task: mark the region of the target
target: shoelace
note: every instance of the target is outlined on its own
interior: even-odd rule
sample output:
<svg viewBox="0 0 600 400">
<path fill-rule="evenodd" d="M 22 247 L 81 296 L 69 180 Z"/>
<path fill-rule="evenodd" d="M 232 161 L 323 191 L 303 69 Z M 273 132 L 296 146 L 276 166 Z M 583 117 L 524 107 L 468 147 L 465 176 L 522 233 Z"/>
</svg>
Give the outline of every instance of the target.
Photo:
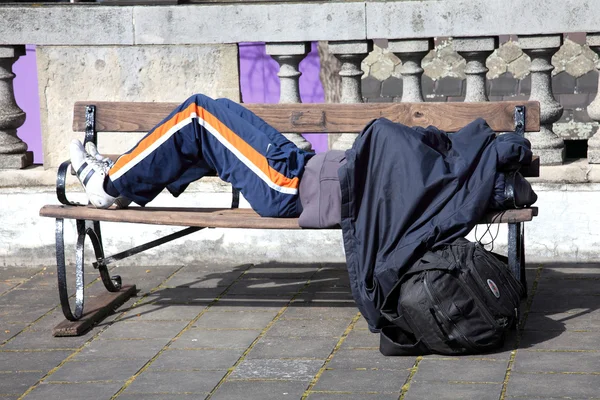
<svg viewBox="0 0 600 400">
<path fill-rule="evenodd" d="M 103 163 L 105 167 L 105 171 L 108 171 L 114 165 L 114 161 L 107 157 L 102 156 L 97 150 L 95 146 L 94 145 L 93 147 L 91 142 L 86 144 L 85 148 L 86 158 L 91 157 L 98 161 L 102 162 Z"/>
<path fill-rule="evenodd" d="M 85 157 L 86 162 L 91 166 L 98 168 L 100 168 L 103 172 L 107 173 L 108 171 L 112 166 L 109 162 L 110 160 L 106 161 L 105 159 L 99 160 L 95 157 L 89 154 L 86 154 Z"/>
<path fill-rule="evenodd" d="M 115 162 L 108 158 L 101 158 L 103 159 L 98 161 L 102 162 L 105 166 L 107 172 L 109 170 L 113 167 L 114 163 Z"/>
</svg>

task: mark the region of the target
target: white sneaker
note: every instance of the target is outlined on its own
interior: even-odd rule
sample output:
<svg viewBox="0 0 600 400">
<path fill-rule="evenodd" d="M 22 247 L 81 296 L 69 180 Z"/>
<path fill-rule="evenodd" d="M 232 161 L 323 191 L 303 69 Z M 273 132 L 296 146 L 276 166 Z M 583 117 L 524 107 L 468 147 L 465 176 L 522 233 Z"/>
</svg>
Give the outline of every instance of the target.
<svg viewBox="0 0 600 400">
<path fill-rule="evenodd" d="M 70 145 L 70 150 L 71 164 L 79 180 L 83 186 L 90 202 L 97 208 L 109 208 L 117 199 L 107 194 L 104 189 L 104 181 L 110 167 L 108 164 L 87 153 L 79 140 L 73 140 Z"/>
<path fill-rule="evenodd" d="M 96 145 L 92 142 L 87 142 L 85 146 L 85 150 L 88 154 L 92 156 L 107 166 L 106 172 L 114 165 L 114 161 L 109 158 L 102 155 L 98 152 Z M 117 209 L 123 209 L 128 207 L 132 201 L 125 197 L 120 195 L 116 198 L 114 203 Z"/>
</svg>

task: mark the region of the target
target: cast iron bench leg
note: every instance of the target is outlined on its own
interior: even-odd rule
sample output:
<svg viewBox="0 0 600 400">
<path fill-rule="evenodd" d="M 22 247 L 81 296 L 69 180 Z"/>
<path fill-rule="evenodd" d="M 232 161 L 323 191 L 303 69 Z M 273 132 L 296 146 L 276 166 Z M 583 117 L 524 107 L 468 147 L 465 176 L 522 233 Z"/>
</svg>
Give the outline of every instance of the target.
<svg viewBox="0 0 600 400">
<path fill-rule="evenodd" d="M 98 269 L 103 283 L 106 289 L 110 292 L 118 292 L 122 286 L 122 281 L 119 275 L 110 276 L 107 266 L 103 249 L 100 225 L 100 221 L 86 221 L 86 231 L 92 242 L 96 259 L 96 263 L 93 263 L 94 268 Z"/>
<path fill-rule="evenodd" d="M 509 224 L 508 250 L 508 258 L 509 268 L 513 274 L 522 284 L 524 288 L 524 297 L 527 297 L 527 287 L 525 265 L 524 242 L 524 224 L 520 222 Z"/>
<path fill-rule="evenodd" d="M 59 295 L 61 305 L 63 313 L 66 319 L 70 321 L 76 321 L 83 316 L 85 284 L 84 279 L 84 248 L 86 235 L 90 238 L 97 261 L 95 264 L 99 270 L 103 282 L 108 291 L 115 292 L 119 291 L 121 284 L 120 276 L 110 277 L 106 266 L 103 262 L 104 256 L 100 231 L 100 222 L 94 221 L 76 220 L 77 234 L 75 268 L 75 284 L 76 288 L 75 295 L 75 308 L 74 313 L 71 309 L 69 302 L 69 296 L 67 284 L 64 243 L 64 220 L 61 218 L 56 218 L 56 248 L 57 272 Z"/>
<path fill-rule="evenodd" d="M 71 321 L 75 321 L 81 317 L 83 313 L 84 299 L 84 282 L 83 259 L 83 255 L 77 252 L 75 269 L 76 277 L 75 312 L 72 312 L 69 302 L 69 297 L 67 285 L 64 246 L 64 220 L 61 218 L 56 218 L 56 248 L 57 272 L 59 296 L 62 309 L 65 318 Z M 78 231 L 78 238 L 77 243 L 79 248 L 80 237 Z"/>
</svg>

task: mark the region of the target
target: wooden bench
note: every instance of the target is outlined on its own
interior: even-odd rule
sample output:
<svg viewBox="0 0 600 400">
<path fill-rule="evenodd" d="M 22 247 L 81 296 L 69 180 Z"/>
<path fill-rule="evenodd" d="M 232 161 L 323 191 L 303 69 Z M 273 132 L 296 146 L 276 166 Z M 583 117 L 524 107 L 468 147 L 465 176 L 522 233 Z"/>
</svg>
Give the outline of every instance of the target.
<svg viewBox="0 0 600 400">
<path fill-rule="evenodd" d="M 63 312 L 67 320 L 57 326 L 52 333 L 56 336 L 79 335 L 135 293 L 135 285 L 123 286 L 119 276 L 110 277 L 107 266 L 111 263 L 199 230 L 209 228 L 300 229 L 297 218 L 262 218 L 250 209 L 238 209 L 239 194 L 233 189 L 232 207 L 219 209 L 132 207 L 125 209 L 96 209 L 90 206 L 76 204 L 68 200 L 65 191 L 66 177 L 71 168 L 68 160 L 59 167 L 57 182 L 57 195 L 61 205 L 45 205 L 40 212 L 40 216 L 56 218 L 56 249 L 59 296 Z M 435 126 L 447 132 L 455 132 L 478 117 L 484 118 L 495 132 L 515 131 L 521 133 L 539 130 L 539 102 L 519 101 L 514 102 L 466 103 L 379 103 L 357 104 L 243 104 L 281 132 L 359 133 L 371 119 L 382 117 L 411 126 Z M 97 143 L 98 132 L 148 132 L 176 107 L 177 103 L 148 103 L 92 102 L 77 102 L 74 107 L 73 130 L 85 132 L 85 140 Z M 108 257 L 104 255 L 100 226 L 100 221 L 181 226 L 187 228 L 164 237 Z M 537 215 L 537 207 L 491 212 L 480 223 L 509 223 L 508 252 L 510 270 L 525 284 L 524 235 L 523 222 L 530 221 Z M 84 309 L 83 250 L 86 235 L 91 239 L 96 259 L 95 265 L 109 293 L 95 298 Z M 67 288 L 64 251 L 64 219 L 76 219 L 77 234 L 75 274 L 76 278 L 75 311 L 71 310 Z M 539 177 L 539 161 L 535 156 L 532 164 L 520 170 L 523 176 Z"/>
</svg>

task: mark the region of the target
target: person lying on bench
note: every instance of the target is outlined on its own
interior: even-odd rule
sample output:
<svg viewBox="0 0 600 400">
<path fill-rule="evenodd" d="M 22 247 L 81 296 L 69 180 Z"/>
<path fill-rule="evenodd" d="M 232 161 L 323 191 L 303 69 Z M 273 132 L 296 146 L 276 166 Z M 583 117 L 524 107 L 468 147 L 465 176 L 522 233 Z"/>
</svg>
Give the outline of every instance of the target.
<svg viewBox="0 0 600 400">
<path fill-rule="evenodd" d="M 228 99 L 212 99 L 200 93 L 186 100 L 136 144 L 132 149 L 122 155 L 114 162 L 100 155 L 93 143 L 87 143 L 87 150 L 80 141 L 74 140 L 70 146 L 71 163 L 92 205 L 98 208 L 108 208 L 114 204 L 118 207 L 125 207 L 132 201 L 142 206 L 153 200 L 165 187 L 175 196 L 180 195 L 190 183 L 215 172 L 220 178 L 239 190 L 255 211 L 263 217 L 300 217 L 300 226 L 319 228 L 332 227 L 340 223 L 340 188 L 337 179 L 337 170 L 344 161 L 344 152 L 333 150 L 319 155 L 300 149 L 279 132 L 246 108 Z M 318 179 L 325 175 L 333 177 L 335 181 Z"/>
<path fill-rule="evenodd" d="M 175 196 L 179 196 L 191 182 L 214 173 L 240 191 L 256 212 L 263 217 L 297 217 L 302 228 L 331 228 L 341 224 L 341 192 L 337 169 L 346 163 L 345 151 L 333 150 L 318 154 L 300 149 L 275 129 L 245 107 L 228 99 L 212 99 L 200 93 L 189 98 L 154 128 L 130 150 L 119 157 L 115 163 L 99 154 L 93 143 L 87 143 L 87 150 L 80 141 L 74 140 L 70 147 L 71 163 L 91 203 L 98 208 L 125 207 L 132 201 L 143 206 L 152 200 L 165 188 Z M 498 173 L 490 202 L 492 208 L 504 209 L 504 173 Z M 519 175 L 516 190 L 524 200 L 521 205 L 530 205 L 537 200 L 528 182 Z"/>
</svg>

